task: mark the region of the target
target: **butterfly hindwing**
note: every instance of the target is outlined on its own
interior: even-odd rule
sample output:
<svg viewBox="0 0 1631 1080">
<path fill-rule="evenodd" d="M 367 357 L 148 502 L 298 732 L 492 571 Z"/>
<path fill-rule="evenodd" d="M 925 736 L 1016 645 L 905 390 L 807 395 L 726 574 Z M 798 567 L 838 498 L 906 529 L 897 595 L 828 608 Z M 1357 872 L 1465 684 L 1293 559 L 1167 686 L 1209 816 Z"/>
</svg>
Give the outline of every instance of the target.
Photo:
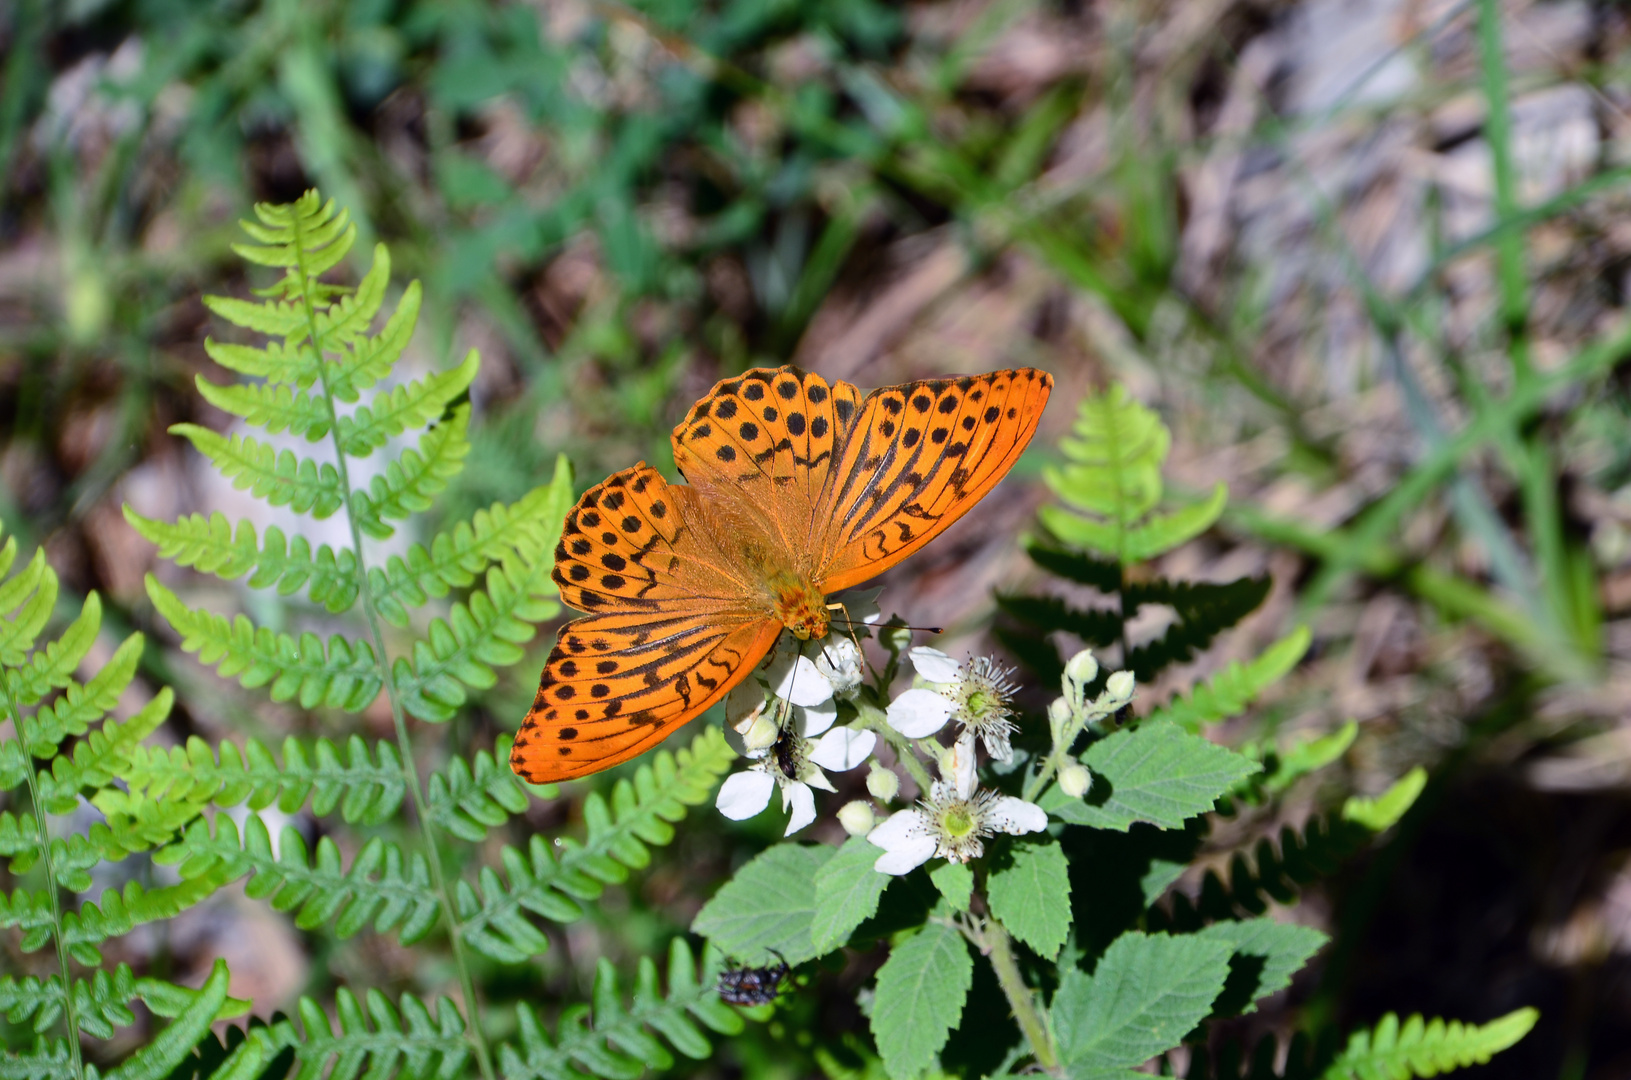
<svg viewBox="0 0 1631 1080">
<path fill-rule="evenodd" d="M 614 613 L 587 616 L 565 626 L 546 664 L 535 701 L 512 748 L 511 763 L 515 772 L 532 783 L 558 782 L 593 773 L 643 753 L 719 700 L 752 671 L 774 644 L 782 626 L 774 620 L 730 622 L 700 618 L 694 614 Z"/>
<path fill-rule="evenodd" d="M 1052 387 L 1052 377 L 1036 369 L 1015 369 L 962 378 L 930 380 L 881 389 L 867 396 L 841 459 L 829 480 L 830 493 L 823 509 L 826 524 L 821 561 L 823 592 L 836 592 L 868 580 L 916 551 L 975 505 L 1008 472 L 1033 435 Z"/>
</svg>

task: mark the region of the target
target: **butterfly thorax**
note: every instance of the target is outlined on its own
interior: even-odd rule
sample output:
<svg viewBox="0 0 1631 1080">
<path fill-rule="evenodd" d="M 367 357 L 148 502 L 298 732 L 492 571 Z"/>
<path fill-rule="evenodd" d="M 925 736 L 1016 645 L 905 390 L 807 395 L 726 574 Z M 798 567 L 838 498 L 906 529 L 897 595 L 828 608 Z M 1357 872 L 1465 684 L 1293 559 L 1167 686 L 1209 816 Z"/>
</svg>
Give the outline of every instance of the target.
<svg viewBox="0 0 1631 1080">
<path fill-rule="evenodd" d="M 772 596 L 775 616 L 794 636 L 802 640 L 824 637 L 828 632 L 830 619 L 823 594 L 819 588 L 802 576 L 790 571 L 779 571 L 771 575 L 767 583 Z"/>
</svg>

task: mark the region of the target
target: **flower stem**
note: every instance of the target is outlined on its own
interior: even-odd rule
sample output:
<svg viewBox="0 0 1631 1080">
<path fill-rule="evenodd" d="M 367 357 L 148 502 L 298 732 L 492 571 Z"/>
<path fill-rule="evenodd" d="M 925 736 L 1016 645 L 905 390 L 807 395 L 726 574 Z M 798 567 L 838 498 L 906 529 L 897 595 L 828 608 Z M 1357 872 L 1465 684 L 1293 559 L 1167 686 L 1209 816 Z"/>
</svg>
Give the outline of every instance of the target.
<svg viewBox="0 0 1631 1080">
<path fill-rule="evenodd" d="M 932 781 L 926 769 L 914 752 L 912 740 L 896 731 L 888 724 L 883 711 L 868 703 L 857 702 L 858 708 L 857 725 L 876 732 L 896 751 L 896 757 L 918 786 L 923 797 L 927 797 L 932 785 Z"/>
<path fill-rule="evenodd" d="M 1012 949 L 1011 939 L 1002 924 L 994 919 L 987 919 L 982 934 L 984 949 L 1002 990 L 1039 1066 L 1047 1072 L 1057 1074 L 1059 1067 L 1058 1055 L 1045 1019 L 1032 991 L 1024 982 Z"/>
</svg>

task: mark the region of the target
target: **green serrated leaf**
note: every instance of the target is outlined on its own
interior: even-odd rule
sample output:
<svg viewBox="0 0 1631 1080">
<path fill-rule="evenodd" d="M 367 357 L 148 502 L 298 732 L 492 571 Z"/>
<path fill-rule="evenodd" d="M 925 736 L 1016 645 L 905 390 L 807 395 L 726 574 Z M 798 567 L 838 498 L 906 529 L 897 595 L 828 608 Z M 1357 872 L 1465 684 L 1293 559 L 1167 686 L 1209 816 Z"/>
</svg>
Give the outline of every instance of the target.
<svg viewBox="0 0 1631 1080">
<path fill-rule="evenodd" d="M 993 915 L 1000 920 L 1010 933 L 1046 959 L 1053 959 L 1065 943 L 1071 925 L 1070 884 L 1066 857 L 1057 842 L 1043 843 L 1016 843 L 1011 847 L 1008 860 L 992 868 L 987 880 L 987 896 Z"/>
<path fill-rule="evenodd" d="M 1127 932 L 1110 945 L 1090 975 L 1073 967 L 1064 974 L 1049 1013 L 1062 1056 L 1075 1074 L 1131 1068 L 1177 1045 L 1209 1012 L 1228 976 L 1231 945 L 1190 935 L 1177 937 Z"/>
<path fill-rule="evenodd" d="M 893 878 L 872 869 L 881 851 L 858 835 L 849 839 L 815 874 L 815 907 L 810 933 L 814 949 L 824 953 L 844 944 L 859 925 L 876 913 L 881 896 Z"/>
<path fill-rule="evenodd" d="M 1040 805 L 1052 815 L 1072 824 L 1125 831 L 1136 821 L 1146 821 L 1164 828 L 1180 828 L 1187 819 L 1214 809 L 1217 799 L 1262 766 L 1241 755 L 1186 732 L 1170 722 L 1145 722 L 1135 729 L 1119 731 L 1094 744 L 1080 758 L 1096 775 L 1086 800 L 1069 798 L 1055 785 L 1044 794 Z"/>
<path fill-rule="evenodd" d="M 1243 921 L 1219 921 L 1199 931 L 1198 937 L 1227 944 L 1234 952 L 1229 978 L 1214 1006 L 1216 1015 L 1231 1016 L 1255 1011 L 1257 1001 L 1290 985 L 1291 978 L 1330 938 L 1314 928 L 1260 918 Z"/>
<path fill-rule="evenodd" d="M 1169 513 L 1152 515 L 1140 524 L 1127 529 L 1123 537 L 1125 562 L 1137 562 L 1152 559 L 1178 547 L 1209 529 L 1220 517 L 1227 503 L 1228 492 L 1226 484 L 1218 483 L 1208 498 Z"/>
<path fill-rule="evenodd" d="M 776 949 L 791 964 L 799 964 L 828 950 L 817 947 L 811 936 L 816 906 L 816 874 L 835 854 L 834 848 L 783 843 L 770 848 L 743 866 L 702 908 L 692 923 L 691 930 L 708 938 L 727 955 L 755 961 Z"/>
<path fill-rule="evenodd" d="M 973 873 L 966 864 L 947 862 L 930 871 L 929 875 L 932 882 L 952 908 L 959 911 L 968 911 L 974 885 Z"/>
<path fill-rule="evenodd" d="M 896 945 L 878 974 L 870 1026 L 890 1077 L 912 1078 L 931 1066 L 961 1016 L 973 976 L 973 962 L 961 933 L 939 922 L 931 922 L 907 940 Z"/>
</svg>

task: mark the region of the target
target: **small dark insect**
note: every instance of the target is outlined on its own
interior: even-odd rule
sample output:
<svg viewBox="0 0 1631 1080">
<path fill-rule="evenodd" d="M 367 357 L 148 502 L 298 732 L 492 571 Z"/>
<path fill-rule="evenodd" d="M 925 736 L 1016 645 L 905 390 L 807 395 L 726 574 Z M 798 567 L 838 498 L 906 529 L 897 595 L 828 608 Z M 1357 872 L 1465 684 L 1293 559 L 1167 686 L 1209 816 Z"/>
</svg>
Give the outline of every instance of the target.
<svg viewBox="0 0 1631 1080">
<path fill-rule="evenodd" d="M 783 982 L 792 970 L 778 950 L 769 950 L 779 959 L 779 964 L 754 967 L 739 966 L 733 960 L 719 975 L 717 991 L 722 1000 L 729 1004 L 753 1006 L 771 1003 L 778 997 Z"/>
</svg>

